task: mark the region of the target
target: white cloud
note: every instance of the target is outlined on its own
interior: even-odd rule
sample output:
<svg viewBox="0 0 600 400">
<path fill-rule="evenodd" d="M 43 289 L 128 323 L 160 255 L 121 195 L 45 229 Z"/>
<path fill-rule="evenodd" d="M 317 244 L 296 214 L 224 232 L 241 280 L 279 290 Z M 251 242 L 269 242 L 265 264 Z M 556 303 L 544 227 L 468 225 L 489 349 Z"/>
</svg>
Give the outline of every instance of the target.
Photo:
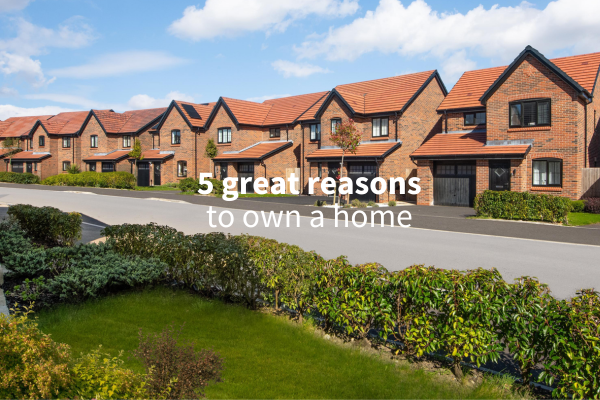
<svg viewBox="0 0 600 400">
<path fill-rule="evenodd" d="M 261 31 L 270 32 L 283 32 L 293 21 L 305 18 L 312 14 L 327 17 L 343 17 L 354 14 L 358 9 L 358 0 L 217 0 L 207 0 L 203 8 L 192 6 L 187 7 L 183 13 L 183 17 L 173 22 L 168 29 L 169 33 L 181 38 L 195 41 L 222 36 L 231 37 L 239 35 L 245 32 Z"/>
<path fill-rule="evenodd" d="M 465 71 L 474 70 L 478 64 L 474 61 L 467 58 L 466 50 L 460 50 L 443 60 L 442 65 L 442 74 L 445 84 L 450 87 L 454 85 Z"/>
<path fill-rule="evenodd" d="M 559 0 L 551 2 L 543 9 L 535 8 L 532 4 L 525 2 L 513 7 L 501 7 L 496 5 L 487 10 L 481 5 L 464 14 L 458 13 L 437 13 L 423 0 L 415 0 L 406 7 L 400 0 L 380 0 L 376 9 L 344 26 L 330 30 L 322 37 L 308 37 L 306 41 L 294 49 L 300 58 L 314 58 L 323 56 L 330 60 L 353 60 L 364 54 L 375 51 L 387 54 L 396 53 L 405 56 L 432 56 L 442 59 L 453 57 L 446 65 L 449 71 L 455 71 L 459 64 L 471 65 L 462 51 L 467 50 L 469 55 L 491 58 L 503 62 L 510 62 L 528 44 L 548 55 L 557 50 L 566 50 L 580 53 L 600 50 L 600 26 L 596 16 L 600 14 L 600 0 Z"/>
<path fill-rule="evenodd" d="M 276 94 L 272 95 L 267 95 L 255 97 L 253 97 L 246 99 L 248 101 L 257 102 L 261 103 L 267 100 L 275 99 L 279 98 L 288 97 L 292 95 L 290 94 Z"/>
<path fill-rule="evenodd" d="M 172 91 L 163 98 L 154 98 L 148 95 L 144 94 L 139 94 L 132 97 L 128 102 L 128 106 L 132 109 L 144 109 L 165 107 L 169 105 L 172 100 L 177 100 L 189 102 L 195 102 L 193 97 L 177 91 Z"/>
<path fill-rule="evenodd" d="M 34 60 L 29 57 L 11 53 L 4 51 L 0 51 L 0 71 L 5 75 L 15 75 L 24 79 L 34 86 L 38 87 L 52 82 L 55 79 L 48 79 L 45 77 L 39 60 Z"/>
<path fill-rule="evenodd" d="M 0 97 L 14 97 L 18 96 L 18 92 L 16 89 L 3 86 L 4 87 L 0 87 Z"/>
<path fill-rule="evenodd" d="M 18 11 L 24 9 L 30 2 L 30 0 L 0 0 L 0 13 L 7 12 Z"/>
<path fill-rule="evenodd" d="M 327 73 L 332 72 L 327 69 L 314 65 L 306 63 L 295 63 L 290 61 L 282 60 L 277 60 L 271 64 L 276 71 L 282 74 L 285 78 L 292 77 L 306 77 L 316 73 Z"/>
<path fill-rule="evenodd" d="M 187 61 L 164 52 L 156 51 L 129 51 L 125 52 L 106 54 L 98 57 L 86 64 L 62 68 L 50 71 L 50 73 L 59 77 L 64 77 L 82 79 L 124 75 L 133 73 L 149 71 L 161 70 L 186 63 Z"/>
<path fill-rule="evenodd" d="M 32 108 L 24 108 L 6 104 L 7 105 L 0 105 L 0 120 L 4 120 L 11 117 L 29 116 L 46 115 L 53 115 L 57 114 L 61 112 L 65 112 L 74 111 L 73 109 L 69 109 L 55 106 L 47 106 Z"/>
<path fill-rule="evenodd" d="M 77 106 L 78 109 L 108 109 L 112 108 L 115 104 L 106 104 L 91 100 L 81 96 L 75 95 L 56 93 L 40 93 L 38 94 L 28 94 L 23 96 L 23 98 L 31 100 L 42 100 L 49 101 Z"/>
</svg>

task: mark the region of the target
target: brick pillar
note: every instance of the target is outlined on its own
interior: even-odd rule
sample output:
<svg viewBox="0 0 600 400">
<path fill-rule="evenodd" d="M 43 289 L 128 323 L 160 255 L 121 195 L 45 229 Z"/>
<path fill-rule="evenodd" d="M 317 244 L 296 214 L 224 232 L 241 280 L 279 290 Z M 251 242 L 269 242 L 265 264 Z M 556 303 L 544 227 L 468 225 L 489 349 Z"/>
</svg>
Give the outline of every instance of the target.
<svg viewBox="0 0 600 400">
<path fill-rule="evenodd" d="M 427 160 L 417 160 L 417 175 L 420 179 L 419 183 L 421 190 L 417 197 L 417 205 L 433 205 L 433 161 Z"/>
<path fill-rule="evenodd" d="M 488 160 L 476 160 L 476 194 L 479 194 L 488 189 L 489 189 L 489 164 Z"/>
<path fill-rule="evenodd" d="M 511 191 L 523 192 L 527 191 L 528 179 L 529 173 L 528 175 L 527 161 L 522 159 L 512 159 L 511 162 Z"/>
</svg>

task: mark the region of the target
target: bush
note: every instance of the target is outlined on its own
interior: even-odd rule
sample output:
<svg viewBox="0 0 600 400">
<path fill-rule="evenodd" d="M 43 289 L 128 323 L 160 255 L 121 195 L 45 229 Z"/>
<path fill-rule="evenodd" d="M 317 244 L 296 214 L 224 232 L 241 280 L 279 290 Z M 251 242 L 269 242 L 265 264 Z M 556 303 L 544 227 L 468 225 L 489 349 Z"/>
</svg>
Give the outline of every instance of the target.
<svg viewBox="0 0 600 400">
<path fill-rule="evenodd" d="M 397 205 L 397 202 L 395 200 L 391 200 L 388 202 L 388 206 L 393 207 Z"/>
<path fill-rule="evenodd" d="M 379 206 L 376 202 L 372 201 L 369 201 L 367 204 L 367 206 L 374 207 L 379 207 Z"/>
<path fill-rule="evenodd" d="M 82 218 L 79 213 L 65 213 L 53 207 L 36 207 L 29 205 L 18 204 L 10 206 L 7 212 L 10 217 L 19 223 L 20 227 L 24 230 L 25 234 L 35 242 L 46 245 L 53 245 L 72 246 L 75 242 L 81 238 L 81 229 Z"/>
<path fill-rule="evenodd" d="M 77 174 L 81 173 L 81 171 L 80 167 L 76 164 L 73 164 L 67 169 L 67 173 L 70 174 Z"/>
<path fill-rule="evenodd" d="M 314 206 L 319 207 L 321 207 L 327 205 L 327 202 L 323 200 L 316 200 L 314 204 Z"/>
<path fill-rule="evenodd" d="M 159 396 L 164 393 L 165 386 L 172 388 L 167 394 L 169 399 L 196 399 L 204 397 L 203 389 L 212 382 L 221 382 L 221 373 L 223 369 L 223 360 L 219 355 L 211 350 L 204 350 L 196 351 L 193 344 L 187 343 L 178 343 L 181 330 L 177 331 L 171 326 L 166 328 L 160 333 L 144 335 L 142 331 L 139 332 L 139 346 L 133 355 L 142 362 L 146 369 L 148 377 L 148 391 L 152 398 Z"/>
<path fill-rule="evenodd" d="M 585 200 L 578 200 L 574 201 L 571 201 L 572 211 L 572 212 L 579 213 L 584 212 L 585 206 Z"/>
<path fill-rule="evenodd" d="M 50 337 L 39 330 L 35 320 L 28 318 L 30 311 L 16 312 L 8 317 L 0 313 L 0 398 L 6 399 L 25 398 L 35 399 L 56 397 L 69 387 L 71 380 L 69 370 L 69 349 L 68 345 L 55 343 Z"/>
<path fill-rule="evenodd" d="M 26 237 L 26 233 L 22 230 L 16 221 L 7 220 L 0 222 L 0 263 L 4 263 L 4 257 L 8 256 L 14 253 L 25 252 L 35 247 L 31 241 L 31 240 Z"/>
<path fill-rule="evenodd" d="M 351 204 L 352 207 L 361 208 L 366 208 L 368 204 L 361 201 L 358 199 L 353 199 L 350 204 Z"/>
<path fill-rule="evenodd" d="M 0 182 L 16 183 L 23 184 L 40 184 L 40 179 L 38 176 L 31 173 L 26 173 L 4 172 L 0 172 Z"/>
<path fill-rule="evenodd" d="M 192 178 L 185 178 L 179 182 L 179 187 L 182 192 L 187 193 L 191 192 L 198 193 L 198 190 L 201 189 L 206 190 L 208 185 L 200 185 L 199 180 Z M 216 179 L 207 179 L 213 184 L 213 189 L 212 194 L 216 196 L 222 196 L 224 188 L 222 181 Z"/>
<path fill-rule="evenodd" d="M 554 196 L 542 194 L 534 194 L 526 192 L 498 191 L 486 190 L 475 197 L 474 206 L 477 216 L 505 219 L 524 220 L 529 221 L 568 222 L 568 214 L 571 210 L 571 200 L 565 197 Z"/>
<path fill-rule="evenodd" d="M 68 186 L 91 187 L 127 189 L 135 189 L 136 183 L 136 179 L 133 174 L 126 172 L 109 172 L 105 173 L 89 172 L 90 171 L 76 174 L 62 174 L 51 176 L 43 180 L 41 183 L 45 185 L 56 186 Z"/>
<path fill-rule="evenodd" d="M 592 213 L 600 214 L 600 198 L 588 198 L 587 200 L 586 198 L 585 212 Z"/>
</svg>

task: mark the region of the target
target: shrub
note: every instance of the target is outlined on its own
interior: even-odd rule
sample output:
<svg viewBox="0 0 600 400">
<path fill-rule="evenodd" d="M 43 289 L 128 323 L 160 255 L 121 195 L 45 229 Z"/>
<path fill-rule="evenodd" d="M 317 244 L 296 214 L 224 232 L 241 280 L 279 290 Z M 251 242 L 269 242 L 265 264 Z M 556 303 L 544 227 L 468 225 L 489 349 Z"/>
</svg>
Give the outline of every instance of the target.
<svg viewBox="0 0 600 400">
<path fill-rule="evenodd" d="M 200 185 L 199 180 L 192 178 L 185 178 L 179 182 L 179 187 L 182 192 L 189 193 L 189 192 L 198 193 L 198 190 L 201 189 L 206 190 L 208 185 Z M 222 181 L 216 179 L 207 179 L 213 184 L 213 188 L 212 195 L 219 196 L 223 195 L 224 186 Z"/>
<path fill-rule="evenodd" d="M 25 252 L 35 247 L 31 241 L 31 240 L 26 237 L 26 233 L 22 230 L 17 222 L 13 220 L 0 221 L 0 263 L 4 263 L 4 257 L 8 256 L 14 253 Z"/>
<path fill-rule="evenodd" d="M 139 334 L 139 348 L 132 354 L 143 363 L 149 378 L 148 383 L 148 391 L 151 397 L 163 394 L 165 386 L 171 388 L 167 395 L 169 399 L 196 399 L 204 397 L 204 388 L 213 382 L 221 382 L 221 373 L 223 369 L 223 360 L 219 355 L 211 350 L 202 350 L 196 351 L 192 343 L 178 343 L 181 330 L 177 331 L 171 326 L 166 328 L 160 333 L 144 335 L 140 329 Z"/>
<path fill-rule="evenodd" d="M 53 207 L 36 207 L 29 205 L 18 204 L 10 206 L 7 212 L 10 217 L 18 222 L 20 226 L 32 240 L 41 244 L 52 245 L 72 246 L 75 242 L 81 238 L 81 229 L 82 218 L 79 213 L 65 213 Z"/>
<path fill-rule="evenodd" d="M 69 387 L 71 380 L 69 369 L 69 349 L 68 345 L 55 343 L 50 337 L 39 330 L 35 320 L 28 318 L 30 311 L 18 312 L 8 316 L 0 313 L 0 398 L 28 398 L 32 399 L 56 397 Z"/>
<path fill-rule="evenodd" d="M 126 189 L 135 189 L 136 183 L 136 179 L 133 174 L 126 172 L 114 172 L 100 173 L 88 171 L 76 174 L 62 174 L 51 176 L 43 180 L 41 183 L 45 185 L 56 186 L 68 186 L 91 187 Z"/>
<path fill-rule="evenodd" d="M 67 169 L 67 173 L 70 174 L 77 174 L 81 173 L 81 171 L 80 167 L 76 164 L 73 164 Z"/>
<path fill-rule="evenodd" d="M 565 197 L 553 196 L 542 194 L 534 194 L 526 192 L 496 191 L 486 190 L 475 197 L 474 206 L 477 216 L 505 219 L 526 220 L 556 222 L 568 222 L 568 214 L 571 210 L 571 200 Z"/>
<path fill-rule="evenodd" d="M 367 204 L 368 206 L 373 207 L 379 207 L 379 206 L 376 202 L 372 201 L 369 201 Z"/>
<path fill-rule="evenodd" d="M 368 204 L 361 201 L 358 199 L 353 199 L 350 204 L 351 204 L 352 207 L 361 208 L 366 208 Z M 375 204 L 374 201 L 373 204 Z"/>
<path fill-rule="evenodd" d="M 326 201 L 322 200 L 316 200 L 314 204 L 314 206 L 319 207 L 321 207 L 327 205 Z"/>
<path fill-rule="evenodd" d="M 388 206 L 393 207 L 397 205 L 397 202 L 395 200 L 391 200 L 388 202 Z"/>
<path fill-rule="evenodd" d="M 23 184 L 40 184 L 40 179 L 38 176 L 31 173 L 26 173 L 4 172 L 0 172 L 0 182 L 16 183 Z"/>
<path fill-rule="evenodd" d="M 586 198 L 585 212 L 594 213 L 600 214 L 600 198 L 588 198 L 587 200 Z"/>
<path fill-rule="evenodd" d="M 575 201 L 571 201 L 572 211 L 572 212 L 579 213 L 584 212 L 585 206 L 585 200 L 579 200 Z"/>
</svg>

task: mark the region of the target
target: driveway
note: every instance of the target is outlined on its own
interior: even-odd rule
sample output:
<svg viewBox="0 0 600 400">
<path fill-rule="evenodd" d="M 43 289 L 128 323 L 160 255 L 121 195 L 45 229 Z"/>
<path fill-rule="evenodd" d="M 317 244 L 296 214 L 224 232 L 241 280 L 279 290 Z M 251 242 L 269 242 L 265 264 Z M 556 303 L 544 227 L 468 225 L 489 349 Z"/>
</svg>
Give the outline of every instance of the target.
<svg viewBox="0 0 600 400">
<path fill-rule="evenodd" d="M 220 201 L 219 206 L 212 205 L 215 212 L 229 210 L 235 219 L 235 223 L 227 229 L 210 227 L 207 213 L 210 205 L 192 203 L 184 200 L 200 198 L 196 196 L 173 196 L 166 198 L 143 196 L 135 197 L 93 194 L 89 192 L 77 193 L 60 191 L 0 187 L 0 203 L 14 204 L 26 203 L 38 206 L 49 205 L 68 211 L 77 211 L 103 223 L 110 224 L 154 222 L 171 226 L 188 234 L 223 231 L 234 234 L 246 233 L 263 236 L 298 245 L 307 250 L 314 250 L 328 258 L 346 255 L 352 263 L 379 262 L 390 270 L 399 270 L 414 264 L 432 265 L 442 268 L 468 269 L 477 268 L 497 268 L 508 282 L 522 275 L 535 276 L 548 284 L 557 297 L 566 298 L 572 296 L 578 289 L 592 287 L 600 288 L 600 247 L 592 245 L 493 235 L 488 230 L 486 234 L 422 228 L 429 221 L 438 221 L 438 226 L 449 226 L 466 221 L 473 226 L 495 224 L 500 232 L 508 226 L 516 233 L 532 228 L 536 232 L 537 224 L 472 220 L 466 220 L 461 216 L 435 215 L 449 213 L 441 207 L 429 207 L 428 216 L 415 211 L 413 228 L 385 227 L 335 228 L 333 220 L 325 218 L 322 228 L 312 228 L 310 214 L 316 208 L 308 207 L 303 210 L 299 228 L 294 224 L 288 228 L 265 228 L 261 222 L 256 228 L 247 228 L 242 222 L 246 209 L 259 210 L 265 207 L 265 202 L 236 201 L 227 203 L 228 208 L 221 207 L 226 203 L 219 199 L 207 198 L 210 202 Z M 567 236 L 574 236 L 581 229 L 540 225 L 542 227 L 555 229 Z M 588 235 L 596 237 L 600 234 L 599 230 L 588 230 Z M 272 208 L 290 208 L 286 205 L 272 204 Z M 456 215 L 469 210 L 451 209 Z M 325 213 L 332 217 L 332 209 Z"/>
</svg>

